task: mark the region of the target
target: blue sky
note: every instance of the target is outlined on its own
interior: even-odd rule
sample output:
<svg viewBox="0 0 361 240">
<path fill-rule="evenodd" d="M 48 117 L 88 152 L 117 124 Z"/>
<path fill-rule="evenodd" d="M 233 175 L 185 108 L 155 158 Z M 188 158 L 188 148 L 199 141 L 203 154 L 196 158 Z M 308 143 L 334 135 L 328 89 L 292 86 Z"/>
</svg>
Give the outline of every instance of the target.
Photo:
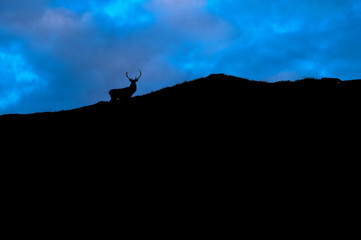
<svg viewBox="0 0 361 240">
<path fill-rule="evenodd" d="M 55 111 L 73 108 L 109 100 L 108 91 L 113 88 L 125 87 L 130 85 L 125 76 L 125 71 L 136 76 L 138 67 L 142 69 L 143 75 L 138 85 L 138 96 L 161 88 L 208 75 L 212 73 L 223 73 L 262 81 L 293 80 L 308 77 L 337 77 L 343 80 L 361 78 L 361 0 L 355 0 L 195 0 L 10 0 L 0 0 L 0 114 L 11 113 L 29 113 L 41 111 Z"/>
</svg>

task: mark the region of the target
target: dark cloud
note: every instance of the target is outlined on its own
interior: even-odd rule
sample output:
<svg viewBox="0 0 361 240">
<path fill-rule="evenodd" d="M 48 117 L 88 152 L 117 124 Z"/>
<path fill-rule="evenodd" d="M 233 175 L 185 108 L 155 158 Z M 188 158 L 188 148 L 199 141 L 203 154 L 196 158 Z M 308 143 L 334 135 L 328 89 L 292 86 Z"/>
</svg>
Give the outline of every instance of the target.
<svg viewBox="0 0 361 240">
<path fill-rule="evenodd" d="M 361 65 L 360 57 L 353 58 L 351 52 L 358 54 L 361 49 L 356 39 L 361 35 L 360 26 L 356 26 L 360 19 L 360 5 L 354 1 L 333 0 L 311 1 L 271 1 L 242 1 L 238 4 L 228 0 L 222 1 L 211 0 L 209 9 L 221 18 L 226 19 L 238 30 L 237 45 L 232 47 L 226 59 L 232 59 L 232 62 L 244 67 L 251 78 L 276 80 L 282 72 L 290 73 L 294 78 L 307 77 L 334 76 L 346 79 L 359 78 L 359 71 L 353 71 Z M 337 68 L 345 64 L 350 66 L 348 70 Z M 251 57 L 251 61 L 244 61 Z M 257 70 L 262 67 L 262 71 Z M 335 53 L 339 53 L 338 57 Z"/>
<path fill-rule="evenodd" d="M 256 0 L 233 1 L 229 0 L 136 0 L 129 1 L 115 0 L 91 0 L 87 1 L 67 0 L 0 0 L 0 113 L 19 112 L 50 111 L 72 108 L 108 99 L 107 93 L 109 89 L 128 86 L 124 73 L 137 74 L 137 68 L 143 69 L 143 76 L 139 85 L 138 94 L 142 94 L 181 82 L 219 72 L 260 80 L 295 79 L 305 77 L 317 77 L 328 76 L 346 79 L 359 78 L 361 64 L 360 19 L 361 4 L 348 0 L 293 1 L 279 0 L 274 1 Z"/>
</svg>

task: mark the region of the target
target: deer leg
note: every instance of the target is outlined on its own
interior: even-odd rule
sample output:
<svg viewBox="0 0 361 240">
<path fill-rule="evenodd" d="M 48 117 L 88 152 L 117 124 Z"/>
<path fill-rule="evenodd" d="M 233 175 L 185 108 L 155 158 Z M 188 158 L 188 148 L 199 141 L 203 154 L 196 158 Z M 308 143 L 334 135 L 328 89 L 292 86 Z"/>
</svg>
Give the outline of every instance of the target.
<svg viewBox="0 0 361 240">
<path fill-rule="evenodd" d="M 116 98 L 115 100 L 114 96 L 111 95 L 110 103 L 111 102 L 112 103 L 116 101 Z"/>
</svg>

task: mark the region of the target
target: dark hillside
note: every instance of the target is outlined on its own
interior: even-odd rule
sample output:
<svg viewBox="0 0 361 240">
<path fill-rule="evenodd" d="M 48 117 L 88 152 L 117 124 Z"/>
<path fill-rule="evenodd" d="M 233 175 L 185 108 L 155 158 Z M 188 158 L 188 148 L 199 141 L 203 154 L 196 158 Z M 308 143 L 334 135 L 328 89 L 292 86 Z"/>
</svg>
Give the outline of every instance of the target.
<svg viewBox="0 0 361 240">
<path fill-rule="evenodd" d="M 172 124 L 176 125 L 188 120 L 197 122 L 202 119 L 210 123 L 231 121 L 235 119 L 250 120 L 250 124 L 254 124 L 252 120 L 268 122 L 283 122 L 295 116 L 294 121 L 301 121 L 298 119 L 337 117 L 342 113 L 352 117 L 359 105 L 361 97 L 361 80 L 345 81 L 330 78 L 316 79 L 304 79 L 293 82 L 287 81 L 272 83 L 254 81 L 221 74 L 214 74 L 207 77 L 180 84 L 141 96 L 134 97 L 128 103 L 118 103 L 100 102 L 96 104 L 72 110 L 48 113 L 40 113 L 24 115 L 8 115 L 0 116 L 0 121 L 4 123 L 27 122 L 49 124 L 61 123 L 60 124 L 81 122 L 85 124 L 102 123 L 107 123 L 107 126 L 135 121 L 144 124 L 149 121 L 155 123 Z M 163 122 L 166 118 L 169 122 Z M 336 119 L 328 119 L 332 122 Z"/>
<path fill-rule="evenodd" d="M 221 143 L 234 150 L 241 146 L 246 150 L 254 149 L 261 145 L 276 152 L 280 145 L 286 152 L 305 143 L 313 147 L 324 141 L 333 144 L 353 139 L 357 136 L 360 121 L 359 110 L 361 99 L 361 80 L 347 81 L 327 78 L 321 79 L 305 79 L 293 82 L 285 81 L 274 83 L 259 82 L 220 74 L 214 74 L 207 77 L 180 84 L 141 96 L 134 97 L 128 102 L 118 103 L 102 102 L 73 110 L 48 113 L 40 113 L 25 115 L 5 115 L 0 117 L 1 125 L 14 132 L 29 136 L 45 135 L 45 139 L 59 139 L 63 136 L 70 141 L 87 142 L 91 144 L 102 145 L 115 149 L 121 146 L 132 149 L 140 145 L 151 149 L 155 146 L 164 148 L 178 147 L 184 143 L 188 146 L 213 148 Z M 257 149 L 254 153 L 261 153 Z M 275 143 L 281 144 L 275 147 Z"/>
<path fill-rule="evenodd" d="M 90 209 L 99 204 L 112 214 L 114 206 L 123 213 L 128 210 L 132 212 L 153 209 L 157 211 L 160 205 L 168 210 L 186 212 L 187 218 L 196 212 L 204 216 L 214 215 L 214 207 L 231 214 L 238 208 L 252 218 L 267 215 L 270 223 L 283 212 L 286 218 L 307 214 L 307 221 L 311 211 L 328 217 L 333 206 L 329 200 L 343 198 L 354 191 L 355 175 L 359 145 L 360 123 L 359 109 L 361 85 L 359 81 L 342 81 L 335 79 L 306 79 L 294 82 L 264 83 L 219 74 L 188 82 L 133 98 L 127 103 L 115 103 L 103 102 L 77 109 L 59 112 L 1 116 L 2 138 L 5 143 L 2 147 L 2 162 L 8 185 L 19 192 L 19 186 L 25 186 L 32 191 L 17 199 L 23 200 L 35 193 L 50 200 L 49 191 L 54 190 L 54 199 L 59 199 L 63 192 L 68 198 L 55 206 L 61 206 L 66 201 L 77 213 L 80 206 L 84 206 L 84 217 L 93 214 Z M 76 206 L 70 200 L 78 197 L 82 200 Z M 153 212 L 149 216 L 157 216 L 158 212 Z M 88 208 L 89 198 L 93 204 Z M 85 198 L 79 197 L 87 193 Z"/>
</svg>

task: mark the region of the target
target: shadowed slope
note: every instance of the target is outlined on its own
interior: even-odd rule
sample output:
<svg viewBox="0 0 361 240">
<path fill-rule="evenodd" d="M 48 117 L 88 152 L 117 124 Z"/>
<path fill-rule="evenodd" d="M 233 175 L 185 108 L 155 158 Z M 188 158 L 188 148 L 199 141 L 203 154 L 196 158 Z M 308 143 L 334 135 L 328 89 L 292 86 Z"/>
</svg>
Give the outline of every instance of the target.
<svg viewBox="0 0 361 240">
<path fill-rule="evenodd" d="M 128 103 L 115 103 L 103 102 L 70 111 L 24 115 L 1 116 L 1 126 L 9 130 L 11 138 L 2 136 L 12 153 L 2 155 L 4 185 L 11 189 L 12 202 L 16 204 L 15 210 L 23 206 L 36 212 L 29 215 L 33 222 L 41 210 L 57 217 L 63 215 L 66 222 L 71 222 L 74 213 L 78 214 L 73 225 L 79 227 L 79 219 L 87 225 L 99 218 L 106 225 L 119 222 L 119 217 L 126 221 L 138 218 L 146 219 L 147 225 L 158 224 L 156 217 L 167 219 L 172 215 L 182 224 L 187 223 L 195 216 L 194 226 L 199 227 L 199 216 L 203 216 L 202 223 L 208 226 L 219 218 L 227 229 L 238 222 L 233 220 L 240 215 L 253 231 L 266 231 L 268 235 L 273 229 L 286 228 L 293 234 L 299 233 L 294 227 L 312 224 L 319 229 L 320 215 L 332 223 L 337 215 L 333 209 L 339 204 L 343 213 L 352 200 L 356 202 L 358 169 L 352 160 L 358 154 L 360 81 L 346 82 L 308 79 L 295 82 L 263 83 L 222 75 L 212 75 L 206 78 L 181 84 L 142 96 L 132 98 Z M 280 225 L 279 219 L 286 221 Z"/>
<path fill-rule="evenodd" d="M 302 115 L 306 117 L 310 114 L 319 114 L 323 112 L 328 114 L 339 113 L 353 109 L 360 101 L 361 80 L 343 81 L 336 79 L 325 78 L 320 80 L 314 79 L 305 79 L 293 82 L 287 81 L 272 83 L 260 82 L 219 74 L 213 74 L 208 77 L 181 84 L 144 95 L 135 97 L 126 103 L 118 103 L 100 102 L 96 104 L 72 110 L 49 113 L 40 113 L 24 115 L 8 115 L 0 116 L 0 120 L 17 121 L 28 120 L 59 121 L 83 121 L 87 122 L 100 121 L 110 122 L 115 121 L 146 120 L 147 118 L 160 119 L 174 114 L 182 118 L 191 118 L 195 121 L 197 117 L 205 118 L 207 114 L 218 118 L 234 116 L 241 114 L 246 118 L 250 115 L 257 117 L 265 117 L 269 114 L 280 120 L 290 114 Z"/>
</svg>

